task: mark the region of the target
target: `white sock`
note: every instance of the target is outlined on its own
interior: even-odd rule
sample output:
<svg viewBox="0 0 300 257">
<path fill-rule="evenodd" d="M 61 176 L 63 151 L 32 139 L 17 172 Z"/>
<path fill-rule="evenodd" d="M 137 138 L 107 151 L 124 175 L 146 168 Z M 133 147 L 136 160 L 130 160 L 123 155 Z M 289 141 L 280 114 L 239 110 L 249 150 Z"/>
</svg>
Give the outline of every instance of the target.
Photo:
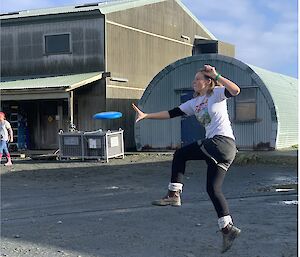
<svg viewBox="0 0 300 257">
<path fill-rule="evenodd" d="M 218 219 L 218 221 L 219 229 L 221 230 L 226 227 L 229 223 L 233 224 L 232 219 L 230 215 L 226 215 L 228 216 L 224 216 Z"/>
<path fill-rule="evenodd" d="M 169 183 L 168 188 L 168 190 L 173 191 L 180 191 L 180 193 L 182 192 L 183 184 L 179 183 Z"/>
</svg>

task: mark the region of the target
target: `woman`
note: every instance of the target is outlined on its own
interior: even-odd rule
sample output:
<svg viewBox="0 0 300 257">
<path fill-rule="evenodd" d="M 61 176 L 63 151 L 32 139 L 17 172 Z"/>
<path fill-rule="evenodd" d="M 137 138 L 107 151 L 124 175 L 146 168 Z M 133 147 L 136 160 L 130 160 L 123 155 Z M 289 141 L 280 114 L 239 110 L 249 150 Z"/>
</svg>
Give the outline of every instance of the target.
<svg viewBox="0 0 300 257">
<path fill-rule="evenodd" d="M 133 104 L 133 107 L 137 114 L 136 122 L 145 119 L 168 119 L 183 115 L 195 115 L 200 124 L 204 126 L 206 131 L 206 138 L 183 147 L 175 151 L 172 164 L 172 171 L 171 180 L 168 187 L 168 194 L 163 198 L 155 201 L 151 204 L 162 206 L 170 205 L 173 206 L 181 206 L 181 200 L 180 195 L 183 185 L 182 180 L 185 172 L 186 162 L 189 160 L 205 160 L 207 164 L 207 192 L 214 206 L 218 216 L 218 225 L 223 235 L 223 241 L 222 252 L 227 251 L 231 246 L 235 238 L 240 234 L 241 230 L 234 226 L 229 211 L 227 202 L 222 192 L 222 185 L 227 171 L 234 159 L 236 154 L 235 138 L 232 129 L 228 114 L 226 99 L 239 95 L 240 89 L 236 84 L 217 73 L 215 67 L 205 64 L 203 69 L 197 72 L 193 81 L 194 98 L 171 110 L 148 114 L 141 111 Z"/>
<path fill-rule="evenodd" d="M 7 144 L 8 141 L 13 142 L 13 131 L 10 124 L 5 118 L 5 114 L 2 112 L 0 112 L 0 164 L 3 155 L 3 151 L 5 153 L 7 158 L 7 163 L 6 161 L 5 166 L 11 166 L 12 164 L 11 157 L 8 149 Z"/>
</svg>

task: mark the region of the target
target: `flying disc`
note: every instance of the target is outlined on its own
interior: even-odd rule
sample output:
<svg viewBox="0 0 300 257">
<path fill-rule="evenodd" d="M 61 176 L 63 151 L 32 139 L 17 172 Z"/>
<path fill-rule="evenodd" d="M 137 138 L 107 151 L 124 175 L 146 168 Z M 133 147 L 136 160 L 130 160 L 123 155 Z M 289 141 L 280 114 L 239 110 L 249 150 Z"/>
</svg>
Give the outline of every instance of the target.
<svg viewBox="0 0 300 257">
<path fill-rule="evenodd" d="M 93 114 L 93 119 L 116 119 L 122 117 L 122 113 L 120 112 L 110 111 L 112 112 L 106 112 L 96 113 L 94 116 Z"/>
</svg>

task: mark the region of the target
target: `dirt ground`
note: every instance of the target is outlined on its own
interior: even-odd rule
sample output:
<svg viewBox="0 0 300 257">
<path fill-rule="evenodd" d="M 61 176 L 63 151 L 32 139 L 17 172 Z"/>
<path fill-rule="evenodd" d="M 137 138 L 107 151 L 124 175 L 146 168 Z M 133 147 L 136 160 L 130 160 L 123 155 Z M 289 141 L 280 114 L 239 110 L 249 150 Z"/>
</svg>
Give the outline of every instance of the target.
<svg viewBox="0 0 300 257">
<path fill-rule="evenodd" d="M 294 163 L 273 162 L 257 163 L 255 157 L 234 164 L 228 173 L 223 187 L 235 224 L 243 230 L 230 251 L 220 255 L 222 236 L 218 231 L 216 214 L 206 192 L 206 164 L 200 161 L 192 161 L 188 163 L 185 177 L 182 207 L 157 207 L 150 205 L 151 201 L 165 195 L 170 173 L 172 154 L 133 154 L 121 159 L 111 160 L 108 164 L 94 161 L 51 161 L 15 160 L 13 168 L 1 167 L 1 247 L 0 256 L 57 257 L 65 256 L 84 257 L 210 257 L 225 256 L 248 257 L 297 257 L 297 213 L 298 205 L 297 168 Z"/>
</svg>

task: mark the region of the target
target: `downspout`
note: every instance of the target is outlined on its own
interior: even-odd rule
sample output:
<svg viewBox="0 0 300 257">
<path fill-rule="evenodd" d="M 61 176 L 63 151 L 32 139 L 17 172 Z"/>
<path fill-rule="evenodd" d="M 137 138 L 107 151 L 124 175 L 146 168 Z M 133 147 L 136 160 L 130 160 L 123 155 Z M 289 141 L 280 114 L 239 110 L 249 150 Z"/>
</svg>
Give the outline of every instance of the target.
<svg viewBox="0 0 300 257">
<path fill-rule="evenodd" d="M 69 114 L 70 122 L 69 129 L 75 128 L 74 127 L 74 91 L 72 90 L 71 89 L 68 101 L 69 103 Z"/>
<path fill-rule="evenodd" d="M 103 14 L 104 18 L 104 38 L 103 36 L 104 43 L 103 41 L 104 45 L 104 53 L 103 55 L 105 68 L 104 66 L 104 71 L 105 73 L 109 72 L 107 70 L 108 66 L 107 61 L 107 50 L 108 52 L 107 46 L 108 48 L 107 41 L 107 19 L 106 14 Z M 105 109 L 106 111 L 107 101 L 107 79 L 104 80 L 105 86 Z M 110 73 L 109 74 L 110 76 Z"/>
</svg>

